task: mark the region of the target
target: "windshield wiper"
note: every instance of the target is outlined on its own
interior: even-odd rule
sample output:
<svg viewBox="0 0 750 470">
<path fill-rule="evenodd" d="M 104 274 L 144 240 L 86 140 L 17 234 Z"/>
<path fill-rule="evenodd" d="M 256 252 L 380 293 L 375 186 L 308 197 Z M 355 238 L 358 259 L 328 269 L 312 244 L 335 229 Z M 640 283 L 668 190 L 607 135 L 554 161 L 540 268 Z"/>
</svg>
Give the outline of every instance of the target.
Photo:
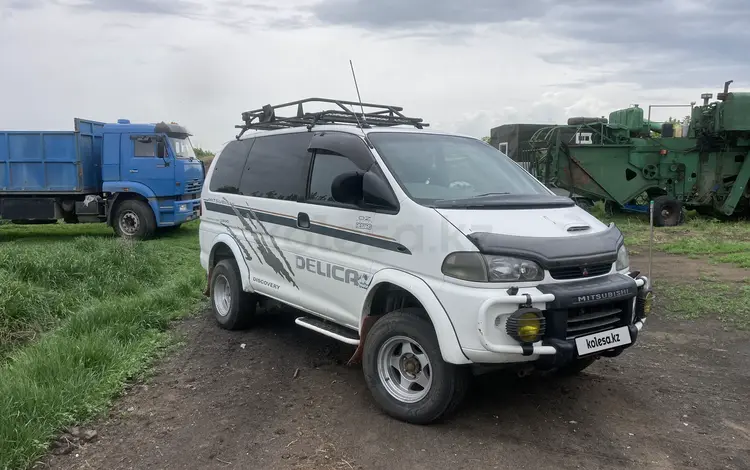
<svg viewBox="0 0 750 470">
<path fill-rule="evenodd" d="M 487 193 L 486 193 L 470 197 L 473 199 L 476 198 L 491 196 L 498 195 L 509 195 L 512 193 L 506 192 L 489 192 Z"/>
</svg>

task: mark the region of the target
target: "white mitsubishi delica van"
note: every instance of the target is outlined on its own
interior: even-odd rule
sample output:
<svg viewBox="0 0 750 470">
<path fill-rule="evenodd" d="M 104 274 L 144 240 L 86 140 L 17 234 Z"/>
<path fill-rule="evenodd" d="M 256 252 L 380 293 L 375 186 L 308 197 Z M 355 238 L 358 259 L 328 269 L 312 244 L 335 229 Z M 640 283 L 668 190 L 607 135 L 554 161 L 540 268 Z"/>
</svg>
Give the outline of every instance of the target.
<svg viewBox="0 0 750 470">
<path fill-rule="evenodd" d="M 400 107 L 314 98 L 243 112 L 242 132 L 222 149 L 210 165 L 203 188 L 200 231 L 201 263 L 206 270 L 213 313 L 221 328 L 236 329 L 251 326 L 257 306 L 270 299 L 299 309 L 298 325 L 356 347 L 351 362 L 361 362 L 367 384 L 375 401 L 390 416 L 413 423 L 431 423 L 455 409 L 465 394 L 473 366 L 510 366 L 566 373 L 579 372 L 600 357 L 615 357 L 634 344 L 651 308 L 651 281 L 631 268 L 621 232 L 614 225 L 605 225 L 565 197 L 557 196 L 502 152 L 475 138 L 427 130 L 421 119 L 404 116 Z M 278 108 L 296 106 L 298 111 L 289 117 L 277 116 Z M 322 105 L 322 111 L 310 112 L 302 108 Z"/>
</svg>

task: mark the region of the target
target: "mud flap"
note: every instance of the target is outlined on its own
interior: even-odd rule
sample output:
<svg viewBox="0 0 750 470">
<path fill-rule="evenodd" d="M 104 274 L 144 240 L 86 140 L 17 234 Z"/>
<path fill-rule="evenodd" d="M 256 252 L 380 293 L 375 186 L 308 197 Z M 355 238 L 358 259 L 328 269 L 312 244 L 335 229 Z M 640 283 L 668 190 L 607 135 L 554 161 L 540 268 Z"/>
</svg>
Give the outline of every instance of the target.
<svg viewBox="0 0 750 470">
<path fill-rule="evenodd" d="M 353 355 L 346 364 L 349 366 L 361 363 L 366 338 L 369 331 L 372 327 L 383 315 L 368 315 L 363 319 L 361 327 L 360 338 L 359 343 Z"/>
</svg>

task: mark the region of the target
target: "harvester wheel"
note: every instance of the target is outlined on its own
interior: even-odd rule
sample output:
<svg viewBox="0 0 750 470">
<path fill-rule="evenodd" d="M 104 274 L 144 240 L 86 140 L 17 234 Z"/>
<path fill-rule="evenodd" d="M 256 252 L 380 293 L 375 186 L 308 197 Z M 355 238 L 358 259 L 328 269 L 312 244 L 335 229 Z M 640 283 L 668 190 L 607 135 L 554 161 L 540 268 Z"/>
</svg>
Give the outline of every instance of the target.
<svg viewBox="0 0 750 470">
<path fill-rule="evenodd" d="M 585 198 L 576 198 L 575 201 L 576 205 L 585 210 L 588 212 L 591 212 L 595 205 L 594 202 L 589 199 Z"/>
<path fill-rule="evenodd" d="M 685 215 L 682 203 L 668 196 L 660 196 L 654 199 L 654 211 L 653 216 L 654 226 L 662 227 L 663 226 L 676 226 L 681 225 L 684 221 Z"/>
</svg>

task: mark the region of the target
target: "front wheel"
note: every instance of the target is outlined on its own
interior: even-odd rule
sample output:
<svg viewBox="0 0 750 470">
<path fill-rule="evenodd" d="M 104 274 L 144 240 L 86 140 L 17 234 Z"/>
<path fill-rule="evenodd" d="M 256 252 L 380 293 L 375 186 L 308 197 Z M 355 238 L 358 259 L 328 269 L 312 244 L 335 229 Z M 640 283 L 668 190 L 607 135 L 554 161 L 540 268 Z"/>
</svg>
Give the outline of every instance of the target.
<svg viewBox="0 0 750 470">
<path fill-rule="evenodd" d="M 125 200 L 116 205 L 113 224 L 116 234 L 122 238 L 140 240 L 149 238 L 154 235 L 156 228 L 156 222 L 153 212 L 148 204 L 139 200 Z"/>
<path fill-rule="evenodd" d="M 449 414 L 460 404 L 468 387 L 468 371 L 464 368 L 444 362 L 433 326 L 424 316 L 424 309 L 403 309 L 388 314 L 376 322 L 365 339 L 363 359 L 363 369 L 366 382 L 377 404 L 389 415 L 399 420 L 415 424 L 428 424 Z"/>
</svg>

